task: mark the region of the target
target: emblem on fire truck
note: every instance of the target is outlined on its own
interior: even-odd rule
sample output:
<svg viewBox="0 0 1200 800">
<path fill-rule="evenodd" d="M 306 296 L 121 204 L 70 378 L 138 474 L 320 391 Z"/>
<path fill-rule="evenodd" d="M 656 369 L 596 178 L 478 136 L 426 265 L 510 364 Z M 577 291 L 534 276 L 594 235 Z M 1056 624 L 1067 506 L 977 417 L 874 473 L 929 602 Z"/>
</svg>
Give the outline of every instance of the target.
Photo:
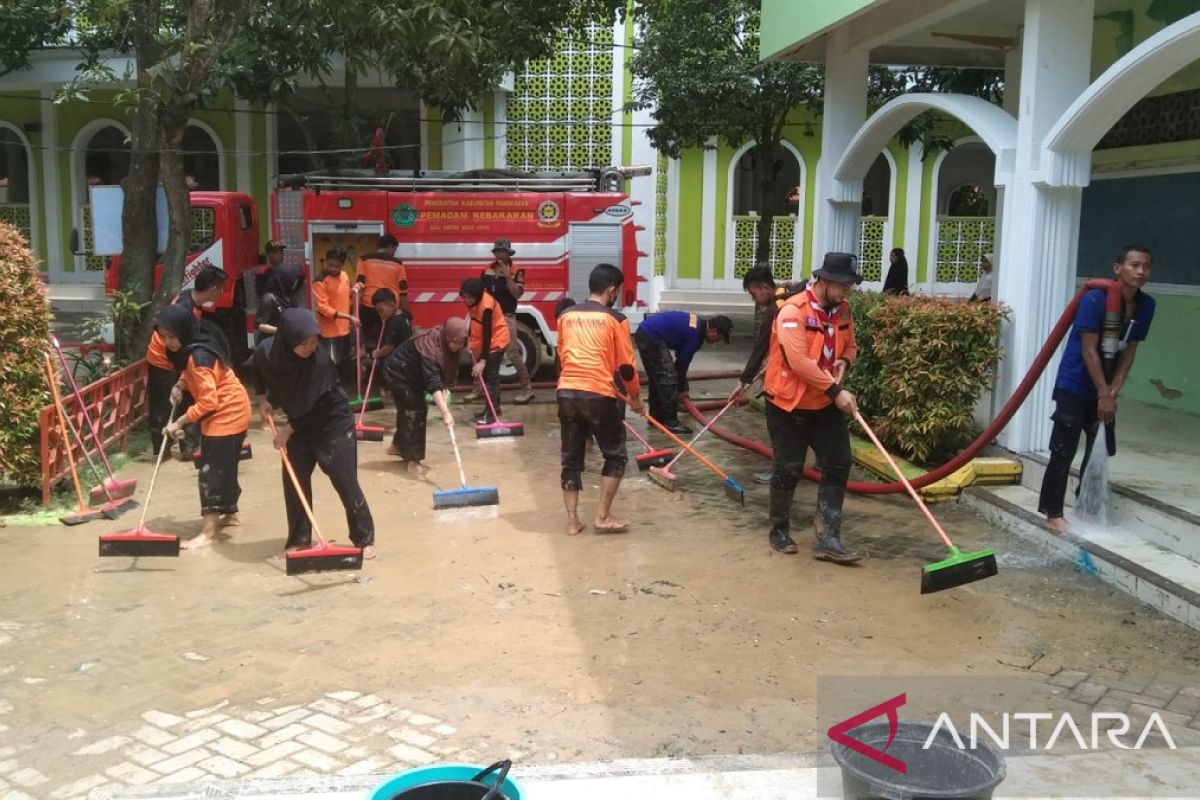
<svg viewBox="0 0 1200 800">
<path fill-rule="evenodd" d="M 550 226 L 558 221 L 561 213 L 558 203 L 552 200 L 544 200 L 539 205 L 537 211 L 537 216 L 539 225 Z"/>
<path fill-rule="evenodd" d="M 416 208 L 408 203 L 401 203 L 392 210 L 391 215 L 394 224 L 399 227 L 410 227 L 414 225 L 418 216 Z"/>
</svg>

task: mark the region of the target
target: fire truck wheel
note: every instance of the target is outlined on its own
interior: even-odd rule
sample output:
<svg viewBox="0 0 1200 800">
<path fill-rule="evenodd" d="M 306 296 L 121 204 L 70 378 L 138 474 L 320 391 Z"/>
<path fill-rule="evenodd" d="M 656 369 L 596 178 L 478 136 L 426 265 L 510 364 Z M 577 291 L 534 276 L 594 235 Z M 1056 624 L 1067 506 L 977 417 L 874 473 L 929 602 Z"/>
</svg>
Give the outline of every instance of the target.
<svg viewBox="0 0 1200 800">
<path fill-rule="evenodd" d="M 541 354 L 545 347 L 538 333 L 524 322 L 518 321 L 516 328 L 517 339 L 522 358 L 531 378 L 537 371 L 541 362 Z M 516 376 L 516 370 L 504 360 L 499 372 L 501 380 L 506 382 L 514 380 Z"/>
</svg>

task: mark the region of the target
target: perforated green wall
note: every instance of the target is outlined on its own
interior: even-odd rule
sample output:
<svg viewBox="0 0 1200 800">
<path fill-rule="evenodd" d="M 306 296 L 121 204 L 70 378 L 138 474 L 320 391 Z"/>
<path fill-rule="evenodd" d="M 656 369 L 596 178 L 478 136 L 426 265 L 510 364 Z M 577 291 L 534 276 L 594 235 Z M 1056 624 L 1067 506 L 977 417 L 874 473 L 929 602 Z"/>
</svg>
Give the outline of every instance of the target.
<svg viewBox="0 0 1200 800">
<path fill-rule="evenodd" d="M 655 212 L 655 228 L 654 251 L 653 255 L 654 275 L 663 277 L 666 273 L 667 210 L 668 184 L 668 172 L 669 166 L 668 159 L 660 153 L 657 157 L 656 165 Z"/>
<path fill-rule="evenodd" d="M 28 242 L 32 245 L 32 229 L 30 208 L 28 204 L 14 204 L 0 205 L 0 220 L 7 222 L 22 232 Z"/>
<path fill-rule="evenodd" d="M 507 102 L 507 162 L 510 167 L 535 171 L 571 170 L 612 165 L 613 85 L 613 31 L 608 25 L 592 24 L 585 31 L 564 39 L 558 52 L 549 59 L 528 62 L 516 77 L 514 89 Z"/>
<path fill-rule="evenodd" d="M 885 228 L 888 218 L 877 216 L 865 216 L 861 218 L 859 248 L 858 257 L 864 281 L 877 282 L 882 280 L 882 267 L 884 252 L 884 242 Z"/>
<path fill-rule="evenodd" d="M 995 230 L 995 219 L 990 217 L 959 217 L 939 216 L 938 221 L 938 232 L 936 258 L 936 280 L 940 283 L 972 283 L 977 281 L 979 260 L 984 253 L 994 252 Z"/>
<path fill-rule="evenodd" d="M 792 276 L 795 248 L 794 242 L 796 218 L 792 216 L 777 216 L 772 218 L 772 227 L 770 241 L 770 267 L 776 280 L 790 280 Z M 735 215 L 730 219 L 734 238 L 733 247 L 734 277 L 741 280 L 754 266 L 760 217 L 747 215 Z"/>
</svg>

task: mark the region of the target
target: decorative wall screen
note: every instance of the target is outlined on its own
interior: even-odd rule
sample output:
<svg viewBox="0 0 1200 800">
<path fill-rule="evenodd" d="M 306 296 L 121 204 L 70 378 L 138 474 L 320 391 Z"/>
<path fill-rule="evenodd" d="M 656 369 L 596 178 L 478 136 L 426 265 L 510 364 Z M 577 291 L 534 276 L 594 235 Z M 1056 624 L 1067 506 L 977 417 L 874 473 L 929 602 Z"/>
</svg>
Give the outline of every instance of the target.
<svg viewBox="0 0 1200 800">
<path fill-rule="evenodd" d="M 760 217 L 756 215 L 734 215 L 727 230 L 733 238 L 732 256 L 733 260 L 733 277 L 738 283 L 754 266 Z M 776 280 L 792 280 L 795 249 L 794 242 L 796 218 L 790 215 L 773 217 L 770 244 L 770 267 Z"/>
<path fill-rule="evenodd" d="M 654 276 L 662 276 L 666 274 L 667 209 L 669 167 L 667 158 L 660 153 L 657 157 L 656 166 L 655 211 L 655 233 L 653 255 Z"/>
<path fill-rule="evenodd" d="M 936 282 L 941 283 L 972 283 L 978 280 L 978 269 L 980 257 L 986 252 L 994 252 L 995 230 L 995 219 L 991 217 L 960 217 L 938 216 L 936 255 Z"/>
<path fill-rule="evenodd" d="M 2 204 L 0 208 L 0 219 L 15 227 L 22 232 L 31 248 L 36 244 L 32 241 L 32 230 L 30 206 L 26 204 Z"/>
<path fill-rule="evenodd" d="M 613 30 L 605 24 L 591 24 L 585 31 L 567 34 L 555 55 L 547 59 L 527 62 L 516 76 L 514 90 L 507 100 L 507 162 L 510 167 L 533 171 L 564 171 L 612 165 L 613 87 Z"/>
<path fill-rule="evenodd" d="M 883 264 L 885 253 L 885 231 L 889 218 L 878 216 L 862 216 L 860 224 L 860 236 L 858 252 L 859 262 L 864 281 L 869 282 L 879 282 L 883 280 Z"/>
</svg>

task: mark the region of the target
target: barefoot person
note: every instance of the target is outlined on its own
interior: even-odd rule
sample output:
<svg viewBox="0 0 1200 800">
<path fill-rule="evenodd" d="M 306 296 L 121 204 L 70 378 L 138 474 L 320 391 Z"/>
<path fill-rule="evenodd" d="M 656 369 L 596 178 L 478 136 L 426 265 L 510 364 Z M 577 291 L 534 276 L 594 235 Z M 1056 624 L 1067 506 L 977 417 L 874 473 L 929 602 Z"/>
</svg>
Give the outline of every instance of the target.
<svg viewBox="0 0 1200 800">
<path fill-rule="evenodd" d="M 185 423 L 200 424 L 201 437 L 198 482 L 203 523 L 200 535 L 181 544 L 182 549 L 195 549 L 212 544 L 221 528 L 240 525 L 237 515 L 241 489 L 237 478 L 241 447 L 251 416 L 248 394 L 233 370 L 232 361 L 225 342 L 202 326 L 189 309 L 171 304 L 158 313 L 155 324 L 168 354 L 181 376 L 170 397 L 177 402 L 185 390 L 194 400 L 186 413 L 163 428 L 163 435 L 175 439 L 182 438 Z"/>
<path fill-rule="evenodd" d="M 462 318 L 451 318 L 445 323 L 404 342 L 391 353 L 383 364 L 383 379 L 393 395 L 396 407 L 396 429 L 392 442 L 387 451 L 389 455 L 398 456 L 406 463 L 410 475 L 422 475 L 426 448 L 426 423 L 429 408 L 424 395 L 429 392 L 442 415 L 442 421 L 447 429 L 453 427 L 454 420 L 447 404 L 446 391 L 453 383 L 458 371 L 459 353 L 467 343 L 467 325 Z"/>
<path fill-rule="evenodd" d="M 282 312 L 276 336 L 264 341 L 254 354 L 253 364 L 266 388 L 266 394 L 259 399 L 259 411 L 265 422 L 277 407 L 287 415 L 287 423 L 277 427 L 276 447 L 284 447 L 310 506 L 312 502 L 311 476 L 317 465 L 328 476 L 344 507 L 351 541 L 357 547 L 362 547 L 365 560 L 375 558 L 373 518 L 357 477 L 357 442 L 354 432 L 354 418 L 347 398 L 339 383 L 337 370 L 324 347 L 319 346 L 319 325 L 311 311 L 293 308 Z M 286 550 L 302 549 L 311 546 L 311 526 L 287 473 L 282 473 L 288 529 Z"/>
<path fill-rule="evenodd" d="M 589 274 L 589 299 L 562 310 L 558 320 L 558 353 L 561 369 L 557 390 L 561 443 L 561 483 L 567 518 L 567 533 L 573 535 L 582 532 L 585 527 L 579 519 L 578 506 L 587 443 L 594 437 L 604 459 L 601 475 L 600 495 L 593 524 L 597 533 L 619 533 L 628 530 L 628 521 L 612 516 L 612 506 L 627 464 L 624 421 L 624 405 L 614 385 L 615 376 L 624 371 L 632 371 L 633 378 L 624 382 L 624 391 L 635 413 L 644 413 L 629 323 L 626 317 L 613 309 L 624 276 L 614 265 L 600 264 Z"/>
<path fill-rule="evenodd" d="M 1148 248 L 1128 245 L 1119 254 L 1113 268 L 1121 288 L 1122 302 L 1119 354 L 1110 381 L 1102 364 L 1100 334 L 1104 323 L 1106 295 L 1103 289 L 1092 289 L 1081 297 L 1058 371 L 1053 392 L 1055 410 L 1049 448 L 1050 456 L 1041 487 L 1038 511 L 1047 517 L 1047 526 L 1060 533 L 1070 530 L 1063 513 L 1070 468 L 1077 451 L 1081 434 L 1086 436 L 1085 451 L 1079 473 L 1082 477 L 1092 451 L 1100 423 L 1109 424 L 1115 420 L 1117 397 L 1133 364 L 1139 343 L 1148 336 L 1156 305 L 1154 299 L 1142 290 L 1150 275 L 1152 258 Z"/>
</svg>

